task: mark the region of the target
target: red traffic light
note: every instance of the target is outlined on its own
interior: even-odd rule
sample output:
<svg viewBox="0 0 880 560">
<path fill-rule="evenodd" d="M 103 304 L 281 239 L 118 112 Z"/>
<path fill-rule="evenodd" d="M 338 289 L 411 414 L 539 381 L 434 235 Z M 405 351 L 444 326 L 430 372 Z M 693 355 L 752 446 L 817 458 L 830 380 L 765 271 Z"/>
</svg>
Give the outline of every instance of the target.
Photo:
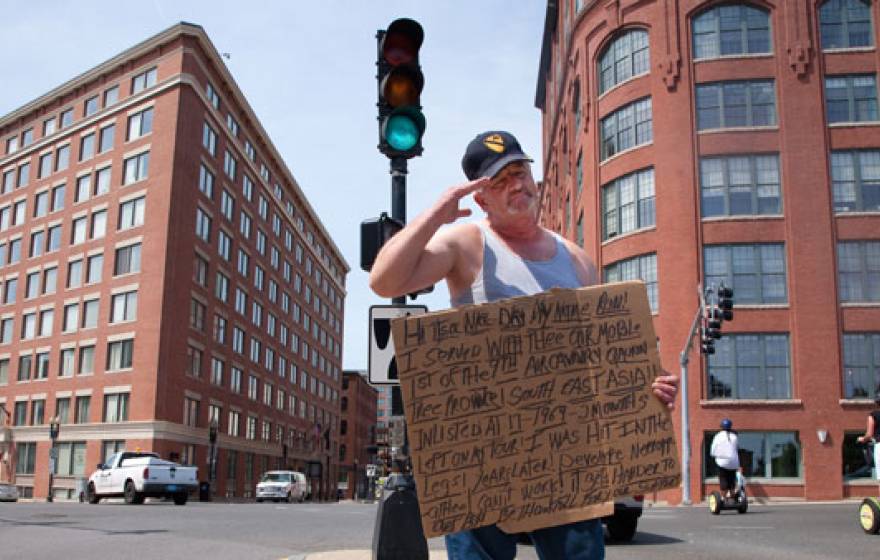
<svg viewBox="0 0 880 560">
<path fill-rule="evenodd" d="M 420 24 L 412 19 L 402 18 L 392 22 L 389 26 L 382 41 L 381 50 L 383 59 L 393 66 L 410 63 L 415 61 L 424 38 L 424 33 Z"/>
</svg>

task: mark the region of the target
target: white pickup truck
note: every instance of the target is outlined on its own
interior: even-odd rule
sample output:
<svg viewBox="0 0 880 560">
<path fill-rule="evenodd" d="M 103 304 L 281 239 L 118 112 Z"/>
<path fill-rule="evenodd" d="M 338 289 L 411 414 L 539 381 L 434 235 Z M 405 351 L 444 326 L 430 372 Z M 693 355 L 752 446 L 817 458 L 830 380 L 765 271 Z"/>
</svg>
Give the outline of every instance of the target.
<svg viewBox="0 0 880 560">
<path fill-rule="evenodd" d="M 96 471 L 90 476 L 86 491 L 86 497 L 89 503 L 96 504 L 103 498 L 122 496 L 127 504 L 141 504 L 146 497 L 171 497 L 176 505 L 184 505 L 187 501 L 189 492 L 197 488 L 197 468 L 178 465 L 173 462 L 160 459 L 158 454 L 150 452 L 121 452 L 110 456 L 105 464 L 99 464 Z"/>
</svg>

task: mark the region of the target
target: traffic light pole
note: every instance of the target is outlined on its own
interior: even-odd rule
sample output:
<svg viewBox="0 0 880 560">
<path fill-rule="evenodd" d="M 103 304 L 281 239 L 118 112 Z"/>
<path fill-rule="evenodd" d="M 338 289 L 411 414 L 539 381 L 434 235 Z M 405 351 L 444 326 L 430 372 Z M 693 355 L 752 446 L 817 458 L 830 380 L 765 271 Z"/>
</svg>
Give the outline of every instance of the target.
<svg viewBox="0 0 880 560">
<path fill-rule="evenodd" d="M 690 484 L 690 455 L 689 412 L 688 387 L 688 372 L 689 354 L 692 342 L 702 319 L 705 305 L 701 286 L 698 286 L 700 304 L 691 326 L 685 345 L 680 354 L 680 363 L 681 373 L 680 377 L 681 395 L 682 457 L 682 504 L 691 505 Z"/>
<path fill-rule="evenodd" d="M 406 190 L 407 158 L 397 157 L 390 160 L 390 173 L 392 177 L 391 183 L 392 191 L 392 218 L 403 224 L 406 224 Z M 399 305 L 405 305 L 407 296 L 403 295 L 398 297 L 392 298 L 392 304 Z"/>
</svg>

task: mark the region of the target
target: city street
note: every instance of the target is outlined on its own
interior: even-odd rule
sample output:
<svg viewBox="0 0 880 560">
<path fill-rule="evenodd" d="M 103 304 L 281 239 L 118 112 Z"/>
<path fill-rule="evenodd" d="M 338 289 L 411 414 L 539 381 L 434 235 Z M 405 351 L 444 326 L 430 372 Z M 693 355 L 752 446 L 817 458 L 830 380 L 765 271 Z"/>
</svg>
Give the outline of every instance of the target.
<svg viewBox="0 0 880 560">
<path fill-rule="evenodd" d="M 264 559 L 268 560 L 332 557 L 320 552 L 366 550 L 370 549 L 376 505 L 347 502 L 328 504 L 252 504 L 190 503 L 181 508 L 165 502 L 152 502 L 138 507 L 106 502 L 96 506 L 74 503 L 22 503 L 0 505 L 0 556 L 22 560 L 52 558 L 71 560 L 93 560 L 98 553 L 118 559 L 160 558 L 164 560 L 202 558 L 222 560 L 243 559 Z M 880 544 L 880 536 L 866 536 L 857 525 L 857 502 L 827 504 L 790 504 L 754 505 L 746 516 L 727 511 L 720 516 L 711 516 L 705 507 L 680 508 L 654 507 L 646 509 L 633 543 L 608 545 L 608 560 L 699 558 L 797 560 L 870 557 Z M 530 547 L 522 546 L 518 558 L 533 560 L 537 557 Z M 346 555 L 332 555 L 333 559 L 369 558 L 352 552 Z M 439 552 L 443 549 L 442 539 L 432 539 L 430 548 Z"/>
</svg>

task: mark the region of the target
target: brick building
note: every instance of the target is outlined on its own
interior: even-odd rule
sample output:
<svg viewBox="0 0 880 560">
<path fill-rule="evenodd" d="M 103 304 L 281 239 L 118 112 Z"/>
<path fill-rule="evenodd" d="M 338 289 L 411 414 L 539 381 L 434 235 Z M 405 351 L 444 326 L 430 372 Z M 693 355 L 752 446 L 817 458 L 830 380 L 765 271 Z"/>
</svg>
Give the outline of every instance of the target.
<svg viewBox="0 0 880 560">
<path fill-rule="evenodd" d="M 674 372 L 698 307 L 698 284 L 717 287 L 722 281 L 734 288 L 735 314 L 709 358 L 692 349 L 689 355 L 690 494 L 698 501 L 717 484 L 717 474 L 707 448 L 722 418 L 729 417 L 740 434 L 742 460 L 754 495 L 826 500 L 876 493 L 854 439 L 863 430 L 874 393 L 880 388 L 880 121 L 877 105 L 879 3 L 862 0 L 730 1 L 555 0 L 549 1 L 535 102 L 543 114 L 542 223 L 580 243 L 595 260 L 604 281 L 640 278 L 647 284 L 664 366 Z M 663 497 L 678 502 L 680 490 Z M 680 414 L 675 413 L 676 428 L 681 435 Z"/>
<path fill-rule="evenodd" d="M 365 465 L 376 463 L 376 449 L 377 403 L 379 391 L 368 383 L 365 371 L 344 370 L 340 403 L 339 489 L 343 491 L 343 496 L 348 499 L 362 498 L 366 496 L 369 484 Z"/>
<path fill-rule="evenodd" d="M 12 444 L 0 477 L 14 477 L 24 496 L 46 496 L 49 470 L 49 418 L 60 417 L 55 488 L 59 497 L 72 497 L 76 479 L 88 476 L 94 465 L 116 450 L 141 448 L 198 467 L 201 480 L 210 478 L 209 427 L 216 421 L 218 432 L 214 465 L 214 492 L 221 496 L 249 497 L 262 471 L 282 466 L 297 468 L 311 475 L 314 495 L 328 495 L 336 481 L 345 276 L 349 268 L 202 28 L 181 22 L 62 85 L 0 119 L 0 400 L 12 429 L 0 432 Z"/>
</svg>

